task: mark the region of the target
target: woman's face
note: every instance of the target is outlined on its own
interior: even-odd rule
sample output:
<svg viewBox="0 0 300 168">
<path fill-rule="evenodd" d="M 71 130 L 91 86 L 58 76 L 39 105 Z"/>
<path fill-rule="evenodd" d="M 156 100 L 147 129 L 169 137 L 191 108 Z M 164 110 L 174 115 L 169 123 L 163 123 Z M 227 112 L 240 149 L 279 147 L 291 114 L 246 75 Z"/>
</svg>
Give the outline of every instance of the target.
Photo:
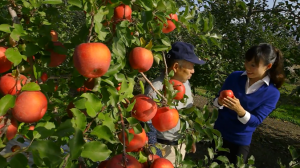
<svg viewBox="0 0 300 168">
<path fill-rule="evenodd" d="M 245 61 L 245 67 L 247 74 L 248 78 L 251 79 L 255 79 L 259 80 L 265 77 L 266 75 L 266 71 L 271 68 L 272 64 L 264 65 L 263 61 L 261 59 L 258 65 L 256 64 L 254 59 L 250 60 L 252 61 Z"/>
</svg>

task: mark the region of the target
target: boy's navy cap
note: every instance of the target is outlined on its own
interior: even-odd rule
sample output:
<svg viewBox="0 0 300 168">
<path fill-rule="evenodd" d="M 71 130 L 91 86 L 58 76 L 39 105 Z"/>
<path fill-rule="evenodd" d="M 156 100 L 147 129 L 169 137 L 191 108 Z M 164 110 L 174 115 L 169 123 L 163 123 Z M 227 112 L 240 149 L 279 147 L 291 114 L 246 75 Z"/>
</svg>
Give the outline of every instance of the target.
<svg viewBox="0 0 300 168">
<path fill-rule="evenodd" d="M 196 64 L 202 65 L 206 63 L 206 62 L 202 60 L 198 57 L 195 55 L 194 50 L 194 46 L 188 43 L 182 42 L 176 42 L 172 45 L 172 49 L 168 52 L 169 53 L 165 56 L 169 59 L 182 59 L 193 63 Z"/>
</svg>

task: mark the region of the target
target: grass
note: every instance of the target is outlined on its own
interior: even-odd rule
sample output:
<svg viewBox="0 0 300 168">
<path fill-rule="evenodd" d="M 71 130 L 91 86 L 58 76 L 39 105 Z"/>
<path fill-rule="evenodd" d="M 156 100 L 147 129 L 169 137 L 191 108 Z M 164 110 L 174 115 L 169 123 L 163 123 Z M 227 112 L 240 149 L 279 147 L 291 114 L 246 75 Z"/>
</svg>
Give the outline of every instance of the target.
<svg viewBox="0 0 300 168">
<path fill-rule="evenodd" d="M 269 116 L 272 118 L 278 119 L 283 121 L 287 121 L 295 124 L 300 126 L 300 97 L 296 95 L 290 95 L 290 93 L 298 86 L 293 84 L 287 83 L 285 83 L 280 90 L 281 96 L 276 108 Z M 196 94 L 204 97 L 211 101 L 214 97 L 214 93 L 209 92 L 209 90 L 203 87 L 200 87 L 196 89 Z"/>
<path fill-rule="evenodd" d="M 277 107 L 270 115 L 270 117 L 293 123 L 300 126 L 300 102 L 300 97 L 296 95 L 290 95 L 290 93 L 298 86 L 296 85 L 291 84 L 287 83 L 286 82 L 280 90 L 281 94 L 280 99 L 277 105 Z"/>
</svg>

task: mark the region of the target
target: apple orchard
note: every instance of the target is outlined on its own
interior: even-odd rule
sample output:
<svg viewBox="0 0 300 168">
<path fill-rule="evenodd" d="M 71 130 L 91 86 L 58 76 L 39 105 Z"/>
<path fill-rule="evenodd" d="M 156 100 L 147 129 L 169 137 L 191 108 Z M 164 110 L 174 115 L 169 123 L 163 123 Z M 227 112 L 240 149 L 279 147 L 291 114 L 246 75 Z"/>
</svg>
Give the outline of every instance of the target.
<svg viewBox="0 0 300 168">
<path fill-rule="evenodd" d="M 133 168 L 146 167 L 157 168 L 161 167 L 170 168 L 174 166 L 167 159 L 159 158 L 153 145 L 148 144 L 148 138 L 146 134 L 149 130 L 146 124 L 140 124 L 152 120 L 153 126 L 159 131 L 166 131 L 174 128 L 179 120 L 181 120 L 180 141 L 187 144 L 186 151 L 190 151 L 192 144 L 204 140 L 211 140 L 215 139 L 217 147 L 221 150 L 222 140 L 218 131 L 212 129 L 212 125 L 217 117 L 217 111 L 210 112 L 205 107 L 202 111 L 194 107 L 183 110 L 177 110 L 173 108 L 180 101 L 184 102 L 186 97 L 184 85 L 180 81 L 170 80 L 172 72 L 165 76 L 163 92 L 156 90 L 159 99 L 152 99 L 144 95 L 144 83 L 138 80 L 143 77 L 148 85 L 152 85 L 146 75 L 160 65 L 166 70 L 165 55 L 173 42 L 168 35 L 174 31 L 188 31 L 196 36 L 205 34 L 211 30 L 213 22 L 206 18 L 190 21 L 194 17 L 195 9 L 189 7 L 187 2 L 185 12 L 180 12 L 176 3 L 171 0 L 137 0 L 133 1 L 103 0 L 70 0 L 66 1 L 58 0 L 24 0 L 20 1 L 0 1 L 1 6 L 7 6 L 9 22 L 0 25 L 1 36 L 6 36 L 6 40 L 0 43 L 0 143 L 1 149 L 5 148 L 6 144 L 13 140 L 23 143 L 27 141 L 30 145 L 22 147 L 15 145 L 4 155 L 0 155 L 0 167 L 27 167 L 30 158 L 34 160 L 32 167 L 96 167 L 117 168 L 122 167 Z M 82 17 L 83 26 L 76 32 L 56 30 L 57 26 L 50 16 L 57 11 L 74 12 Z M 182 157 L 178 153 L 178 162 L 188 167 L 200 166 L 211 163 L 195 163 L 190 160 L 180 161 Z M 207 35 L 201 37 L 209 40 L 215 37 Z M 68 34 L 72 34 L 72 38 L 67 39 Z M 210 150 L 212 160 L 214 151 Z M 203 25 L 206 32 L 201 32 Z M 137 85 L 141 90 L 135 91 Z"/>
</svg>

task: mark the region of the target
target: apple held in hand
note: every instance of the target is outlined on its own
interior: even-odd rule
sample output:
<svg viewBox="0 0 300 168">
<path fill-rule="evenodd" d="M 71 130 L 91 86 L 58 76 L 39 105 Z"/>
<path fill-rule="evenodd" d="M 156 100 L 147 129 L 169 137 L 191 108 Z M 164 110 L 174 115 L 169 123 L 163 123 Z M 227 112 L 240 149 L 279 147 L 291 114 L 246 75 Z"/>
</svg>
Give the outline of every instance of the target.
<svg viewBox="0 0 300 168">
<path fill-rule="evenodd" d="M 221 92 L 219 98 L 220 100 L 224 100 L 222 99 L 229 97 L 234 98 L 234 94 L 233 94 L 232 90 L 224 90 L 222 91 Z"/>
</svg>

